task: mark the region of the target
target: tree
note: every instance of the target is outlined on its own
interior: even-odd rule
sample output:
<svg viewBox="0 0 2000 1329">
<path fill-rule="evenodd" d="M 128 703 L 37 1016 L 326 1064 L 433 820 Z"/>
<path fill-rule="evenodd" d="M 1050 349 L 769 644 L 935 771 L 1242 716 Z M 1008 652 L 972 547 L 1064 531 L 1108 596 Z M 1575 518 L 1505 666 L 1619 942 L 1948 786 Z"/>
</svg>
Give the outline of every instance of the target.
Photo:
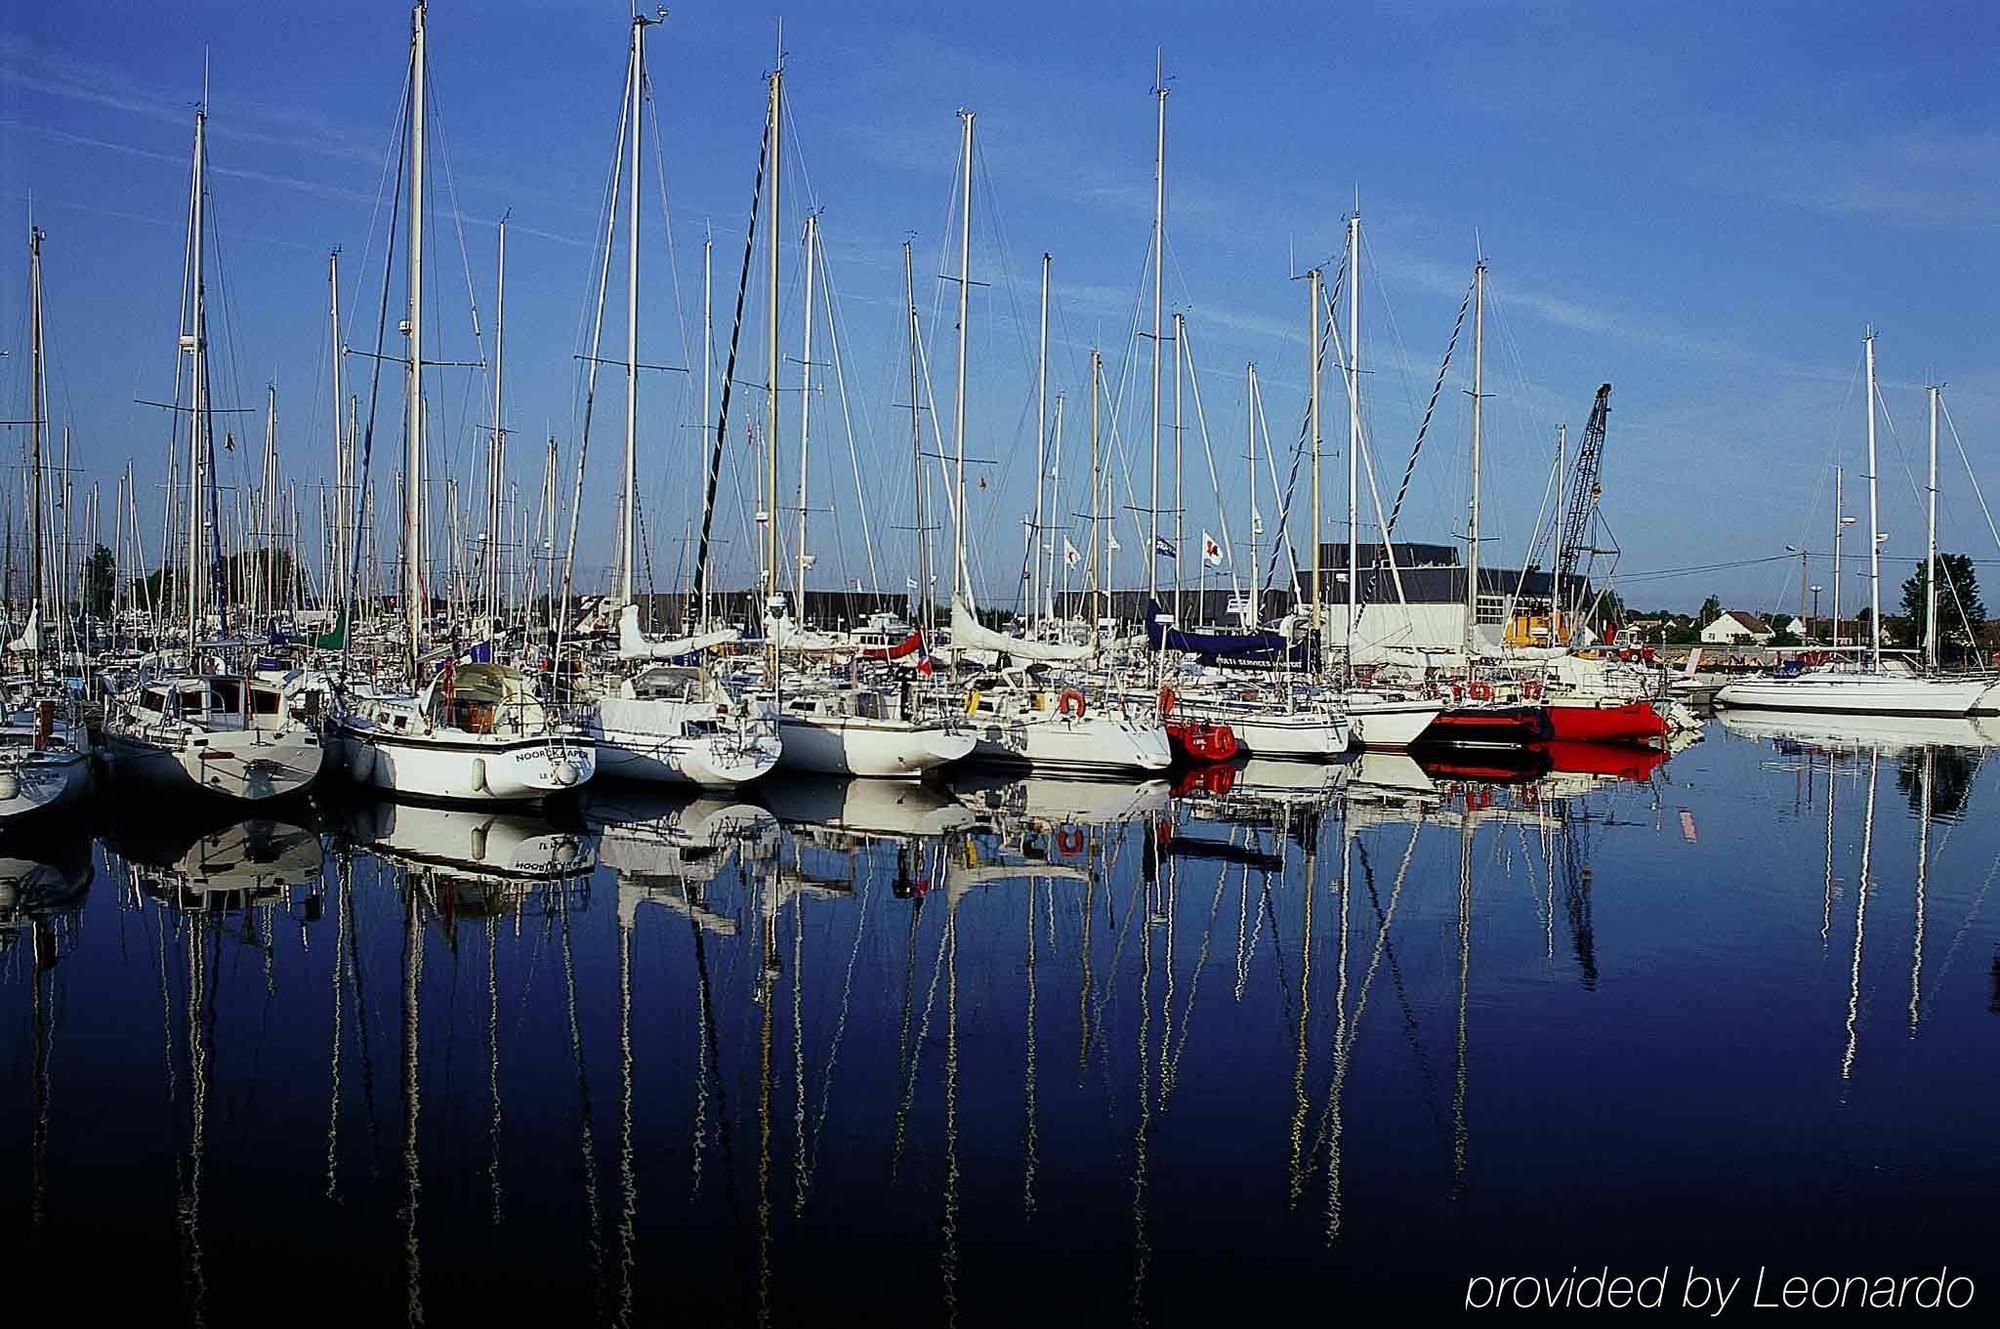
<svg viewBox="0 0 2000 1329">
<path fill-rule="evenodd" d="M 1723 612 L 1721 604 L 1717 596 L 1711 594 L 1703 601 L 1696 619 L 1696 629 L 1704 628 L 1720 618 Z"/>
<path fill-rule="evenodd" d="M 1942 574 L 1938 594 L 1938 618 L 1941 640 L 1970 648 L 1986 620 L 1978 587 L 1976 570 L 1968 554 L 1941 553 L 1937 556 Z M 1902 611 L 1911 624 L 1911 645 L 1921 645 L 1928 584 L 1928 565 L 1920 560 L 1911 576 L 1902 586 Z"/>
<path fill-rule="evenodd" d="M 85 612 L 88 616 L 101 620 L 108 619 L 112 610 L 116 580 L 116 568 L 112 551 L 102 544 L 96 544 L 85 562 L 83 594 Z"/>
</svg>

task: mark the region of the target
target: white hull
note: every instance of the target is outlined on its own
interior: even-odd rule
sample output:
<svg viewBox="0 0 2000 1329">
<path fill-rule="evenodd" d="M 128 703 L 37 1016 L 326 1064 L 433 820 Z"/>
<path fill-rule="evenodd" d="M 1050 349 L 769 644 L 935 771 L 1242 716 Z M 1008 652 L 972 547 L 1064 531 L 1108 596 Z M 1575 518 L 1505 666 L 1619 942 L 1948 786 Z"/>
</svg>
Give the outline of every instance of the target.
<svg viewBox="0 0 2000 1329">
<path fill-rule="evenodd" d="M 1728 684 L 1715 694 L 1717 707 L 1889 716 L 1959 716 L 2000 713 L 2000 684 L 1990 679 L 1951 679 L 1889 674 L 1828 671 L 1803 674 L 1793 678 L 1752 679 Z"/>
<path fill-rule="evenodd" d="M 1350 693 L 1344 699 L 1348 722 L 1357 741 L 1366 748 L 1391 750 L 1405 748 L 1417 742 L 1442 710 L 1442 701 L 1397 699 L 1362 693 Z"/>
<path fill-rule="evenodd" d="M 262 803 L 304 792 L 318 779 L 327 757 L 317 734 L 300 728 L 274 732 L 253 729 L 198 732 L 183 737 L 154 740 L 141 733 L 107 732 L 106 748 L 114 779 L 171 795 L 210 794 L 253 804 Z"/>
<path fill-rule="evenodd" d="M 1104 774 L 1164 771 L 1172 760 L 1166 729 L 1158 722 L 1135 721 L 1100 713 L 1071 716 L 1054 712 L 992 718 L 980 717 L 974 721 L 974 761 L 1027 766 L 1032 769 Z"/>
<path fill-rule="evenodd" d="M 22 753 L 0 764 L 0 830 L 75 809 L 95 781 L 90 756 L 69 749 L 36 753 Z"/>
<path fill-rule="evenodd" d="M 777 763 L 785 770 L 808 773 L 900 778 L 917 777 L 968 756 L 973 750 L 973 738 L 968 730 L 948 730 L 940 725 L 847 716 L 785 716 L 781 717 L 779 729 L 781 750 Z"/>
<path fill-rule="evenodd" d="M 732 787 L 767 775 L 779 762 L 780 748 L 777 738 L 733 729 L 701 733 L 701 727 L 717 725 L 717 704 L 642 698 L 604 697 L 597 702 L 585 727 L 595 746 L 599 776 L 713 788 Z"/>
<path fill-rule="evenodd" d="M 596 754 L 590 742 L 548 737 L 514 737 L 449 730 L 430 733 L 388 734 L 367 720 L 348 719 L 341 726 L 350 776 L 358 783 L 402 797 L 470 803 L 533 801 L 582 786 L 596 773 Z"/>
<path fill-rule="evenodd" d="M 1217 718 L 1230 726 L 1244 751 L 1253 757 L 1297 761 L 1330 761 L 1344 753 L 1352 742 L 1353 732 L 1347 719 L 1314 712 L 1270 712 L 1259 714 L 1232 714 Z"/>
</svg>

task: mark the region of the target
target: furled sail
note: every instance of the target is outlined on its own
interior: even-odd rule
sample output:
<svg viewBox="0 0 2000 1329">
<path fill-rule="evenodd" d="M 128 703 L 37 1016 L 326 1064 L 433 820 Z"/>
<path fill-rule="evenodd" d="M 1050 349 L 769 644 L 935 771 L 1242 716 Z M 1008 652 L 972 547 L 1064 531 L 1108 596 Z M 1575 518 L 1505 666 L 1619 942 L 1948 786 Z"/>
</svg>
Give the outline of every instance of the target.
<svg viewBox="0 0 2000 1329">
<path fill-rule="evenodd" d="M 989 629 L 980 624 L 971 606 L 962 597 L 954 595 L 952 605 L 952 645 L 955 650 L 1002 652 L 1023 660 L 1047 662 L 1073 662 L 1092 658 L 1097 653 L 1094 644 L 1072 645 L 1015 638 Z"/>
<path fill-rule="evenodd" d="M 741 634 L 736 628 L 730 628 L 691 637 L 666 640 L 653 640 L 645 637 L 639 628 L 637 604 L 628 604 L 621 607 L 619 621 L 619 656 L 623 659 L 671 659 L 738 640 Z"/>
<path fill-rule="evenodd" d="M 1160 620 L 1160 605 L 1149 600 L 1146 615 L 1147 644 L 1154 650 L 1169 649 L 1190 653 L 1211 661 L 1219 658 L 1250 659 L 1279 656 L 1287 650 L 1287 639 L 1281 633 L 1266 631 L 1239 633 L 1191 631 L 1168 625 Z"/>
</svg>

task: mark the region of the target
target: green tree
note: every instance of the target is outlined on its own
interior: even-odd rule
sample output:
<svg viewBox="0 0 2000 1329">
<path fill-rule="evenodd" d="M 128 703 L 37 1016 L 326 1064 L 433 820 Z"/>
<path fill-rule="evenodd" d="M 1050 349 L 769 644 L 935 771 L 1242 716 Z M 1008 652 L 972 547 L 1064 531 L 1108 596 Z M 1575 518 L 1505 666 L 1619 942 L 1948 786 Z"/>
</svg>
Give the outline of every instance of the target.
<svg viewBox="0 0 2000 1329">
<path fill-rule="evenodd" d="M 89 616 L 100 620 L 107 619 L 111 615 L 116 579 L 116 569 L 112 550 L 101 544 L 96 544 L 85 562 L 83 594 L 85 611 Z"/>
<path fill-rule="evenodd" d="M 1940 553 L 1938 557 L 1941 573 L 1938 595 L 1938 619 L 1942 641 L 1968 648 L 1972 645 L 1985 621 L 1985 614 L 1979 591 L 1976 570 L 1969 555 L 1957 553 Z M 1920 645 L 1929 580 L 1927 562 L 1919 561 L 1912 575 L 1903 583 L 1901 604 L 1904 616 L 1911 624 L 1909 645 Z"/>
<path fill-rule="evenodd" d="M 1723 611 L 1719 598 L 1711 593 L 1702 603 L 1696 619 L 1696 629 L 1705 628 L 1721 616 Z"/>
</svg>

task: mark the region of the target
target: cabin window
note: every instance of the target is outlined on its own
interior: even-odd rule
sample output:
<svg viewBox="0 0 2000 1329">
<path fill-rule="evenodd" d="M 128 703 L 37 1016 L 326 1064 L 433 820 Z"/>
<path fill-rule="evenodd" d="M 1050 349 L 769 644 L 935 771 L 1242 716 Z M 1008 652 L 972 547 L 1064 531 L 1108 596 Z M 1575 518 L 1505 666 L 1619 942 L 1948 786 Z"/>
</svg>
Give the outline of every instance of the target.
<svg viewBox="0 0 2000 1329">
<path fill-rule="evenodd" d="M 241 690 L 237 680 L 216 678 L 210 681 L 209 689 L 212 709 L 220 712 L 231 713 L 238 711 L 241 705 Z"/>
<path fill-rule="evenodd" d="M 148 709 L 161 712 L 165 712 L 167 708 L 167 695 L 164 689 L 155 687 L 149 687 L 142 692 L 141 705 Z"/>
<path fill-rule="evenodd" d="M 253 712 L 261 716 L 275 716 L 281 713 L 282 698 L 278 693 L 254 688 L 251 694 Z"/>
</svg>

